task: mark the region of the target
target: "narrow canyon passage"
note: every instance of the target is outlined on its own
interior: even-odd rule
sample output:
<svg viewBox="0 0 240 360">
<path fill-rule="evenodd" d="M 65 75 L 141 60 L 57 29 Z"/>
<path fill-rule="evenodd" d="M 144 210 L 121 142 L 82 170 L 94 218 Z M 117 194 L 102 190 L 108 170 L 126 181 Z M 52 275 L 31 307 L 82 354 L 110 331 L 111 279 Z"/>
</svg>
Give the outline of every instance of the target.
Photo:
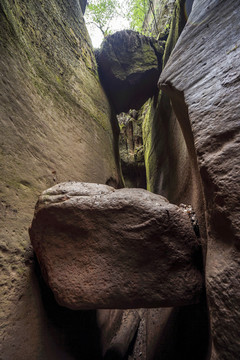
<svg viewBox="0 0 240 360">
<path fill-rule="evenodd" d="M 0 278 L 1 300 L 0 323 L 0 360 L 121 360 L 239 360 L 240 347 L 239 284 L 239 232 L 239 177 L 240 109 L 239 105 L 240 77 L 240 2 L 235 0 L 88 0 L 50 0 L 0 0 Z M 91 22 L 101 33 L 102 45 L 95 49 L 89 37 Z M 125 25 L 119 30 L 119 15 Z"/>
</svg>

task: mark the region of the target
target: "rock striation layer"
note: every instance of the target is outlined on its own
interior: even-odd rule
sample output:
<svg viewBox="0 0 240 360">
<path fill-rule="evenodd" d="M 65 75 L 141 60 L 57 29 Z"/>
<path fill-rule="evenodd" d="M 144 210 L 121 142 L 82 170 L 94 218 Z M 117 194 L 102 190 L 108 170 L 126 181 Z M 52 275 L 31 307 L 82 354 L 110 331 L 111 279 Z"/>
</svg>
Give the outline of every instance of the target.
<svg viewBox="0 0 240 360">
<path fill-rule="evenodd" d="M 148 98 L 152 97 L 157 90 L 157 81 L 161 71 L 162 57 L 164 49 L 164 42 L 158 41 L 153 38 L 147 37 L 131 30 L 127 30 L 118 32 L 107 37 L 104 41 L 100 49 L 96 51 L 96 55 L 99 71 L 101 81 L 111 101 L 116 113 L 127 112 L 131 109 L 139 109 L 145 102 Z"/>
<path fill-rule="evenodd" d="M 0 163 L 0 225 L 1 301 L 0 324 L 1 354 L 2 359 L 70 359 L 64 349 L 64 340 L 58 345 L 51 332 L 64 339 L 54 324 L 51 328 L 43 307 L 33 264 L 33 254 L 27 230 L 31 222 L 36 200 L 41 191 L 61 181 L 75 180 L 119 184 L 118 161 L 114 154 L 117 149 L 117 142 L 113 135 L 111 110 L 106 96 L 99 81 L 95 59 L 78 0 L 26 1 L 0 0 Z M 82 6 L 86 1 L 81 1 Z"/>
<path fill-rule="evenodd" d="M 38 202 L 30 232 L 31 241 L 40 264 L 44 277 L 52 290 L 58 303 L 71 309 L 108 308 L 130 308 L 184 305 L 198 302 L 202 289 L 202 278 L 197 261 L 199 244 L 191 226 L 188 216 L 177 206 L 169 203 L 165 198 L 142 189 L 122 189 L 118 190 L 104 185 L 71 182 L 59 184 L 43 192 Z"/>
<path fill-rule="evenodd" d="M 235 360 L 239 359 L 240 347 L 239 329 L 240 325 L 239 300 L 239 286 L 240 272 L 239 268 L 240 246 L 239 196 L 240 192 L 240 155 L 239 151 L 240 137 L 240 110 L 239 103 L 240 81 L 240 65 L 239 61 L 240 51 L 239 42 L 240 20 L 239 5 L 234 0 L 226 2 L 218 0 L 210 2 L 206 0 L 194 1 L 189 20 L 160 78 L 159 85 L 170 97 L 184 135 L 190 156 L 196 158 L 202 183 L 206 214 L 207 240 L 206 271 L 206 284 L 209 307 L 212 338 L 212 359 L 222 360 L 227 359 Z M 186 113 L 183 107 L 188 108 Z"/>
</svg>

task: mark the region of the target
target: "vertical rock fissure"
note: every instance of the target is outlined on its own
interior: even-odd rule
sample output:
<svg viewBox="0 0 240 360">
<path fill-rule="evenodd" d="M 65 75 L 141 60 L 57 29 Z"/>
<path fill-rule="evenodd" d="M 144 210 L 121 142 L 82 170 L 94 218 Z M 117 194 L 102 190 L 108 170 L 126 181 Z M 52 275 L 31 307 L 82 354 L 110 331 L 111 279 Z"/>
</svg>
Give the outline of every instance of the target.
<svg viewBox="0 0 240 360">
<path fill-rule="evenodd" d="M 184 93 L 180 91 L 175 88 L 169 83 L 160 82 L 159 85 L 160 89 L 167 93 L 171 101 L 172 106 L 177 119 L 181 128 L 188 152 L 189 156 L 189 159 L 191 163 L 193 188 L 192 200 L 192 204 L 200 220 L 200 228 L 202 242 L 203 252 L 203 260 L 205 264 L 206 252 L 206 226 L 205 211 L 206 207 L 203 194 L 203 189 L 198 165 L 196 152 L 192 130 L 189 118 L 188 109 L 186 102 L 185 103 Z"/>
<path fill-rule="evenodd" d="M 144 158 L 143 146 L 142 131 L 142 127 L 143 115 L 141 111 L 131 110 L 127 113 L 122 113 L 117 116 L 119 124 L 120 130 L 119 147 L 121 162 L 122 171 L 125 183 L 125 187 L 140 188 L 146 189 L 146 172 Z"/>
</svg>

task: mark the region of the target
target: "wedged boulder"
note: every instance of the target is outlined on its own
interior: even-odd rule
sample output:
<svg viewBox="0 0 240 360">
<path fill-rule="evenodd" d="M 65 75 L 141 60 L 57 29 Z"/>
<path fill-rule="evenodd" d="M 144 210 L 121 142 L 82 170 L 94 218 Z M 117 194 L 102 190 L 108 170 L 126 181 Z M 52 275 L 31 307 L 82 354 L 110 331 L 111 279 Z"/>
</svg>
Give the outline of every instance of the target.
<svg viewBox="0 0 240 360">
<path fill-rule="evenodd" d="M 165 198 L 142 189 L 123 189 L 117 190 L 106 185 L 70 182 L 57 185 L 43 192 L 37 204 L 33 221 L 29 231 L 33 247 L 38 259 L 44 278 L 52 290 L 56 299 L 59 304 L 72 309 L 111 308 L 133 308 L 184 305 L 198 302 L 202 292 L 202 276 L 198 266 L 199 244 L 187 215 L 177 206 L 169 203 Z"/>
<path fill-rule="evenodd" d="M 97 61 L 99 68 L 100 79 L 117 113 L 126 112 L 132 109 L 139 109 L 145 103 L 148 98 L 152 97 L 157 90 L 157 81 L 161 71 L 162 57 L 164 49 L 164 42 L 145 36 L 131 30 L 124 30 L 107 37 L 104 41 L 100 49 L 95 52 Z"/>
</svg>

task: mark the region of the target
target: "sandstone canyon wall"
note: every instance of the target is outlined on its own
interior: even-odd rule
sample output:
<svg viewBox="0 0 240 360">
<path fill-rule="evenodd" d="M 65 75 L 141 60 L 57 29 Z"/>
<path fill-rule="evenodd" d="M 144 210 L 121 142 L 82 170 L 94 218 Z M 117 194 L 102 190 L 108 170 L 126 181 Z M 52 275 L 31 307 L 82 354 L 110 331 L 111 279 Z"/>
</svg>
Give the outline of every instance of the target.
<svg viewBox="0 0 240 360">
<path fill-rule="evenodd" d="M 172 202 L 179 205 L 180 203 L 191 204 L 196 212 L 199 220 L 202 245 L 205 247 L 205 233 L 203 201 L 200 180 L 196 164 L 196 159 L 191 157 L 179 123 L 174 111 L 168 95 L 161 91 L 144 106 L 145 116 L 143 123 L 143 134 L 144 152 L 147 180 L 147 188 L 151 191 L 165 196 Z M 156 322 L 149 329 L 155 349 L 155 357 L 163 359 L 173 359 L 177 358 L 190 359 L 205 359 L 208 351 L 208 317 L 205 299 L 199 305 L 179 308 L 151 310 L 152 315 L 165 320 Z M 165 67 L 170 56 L 187 21 L 186 4 L 191 9 L 192 2 L 176 1 L 172 12 L 172 4 L 166 2 L 162 5 L 168 5 L 168 9 L 160 9 L 160 13 L 164 13 L 172 18 L 169 34 L 165 47 L 163 59 L 163 67 Z M 161 35 L 164 29 L 158 28 L 155 32 L 155 36 Z M 149 355 L 154 357 L 153 351 L 149 349 Z"/>
<path fill-rule="evenodd" d="M 239 192 L 239 115 L 239 13 L 240 2 L 208 1 L 194 1 L 189 19 L 179 38 L 172 25 L 165 53 L 164 69 L 159 80 L 160 92 L 157 99 L 151 101 L 148 114 L 143 127 L 148 188 L 167 197 L 172 203 L 187 202 L 192 204 L 199 219 L 203 250 L 203 261 L 206 273 L 206 295 L 209 311 L 212 342 L 208 356 L 212 359 L 239 359 L 239 298 L 238 294 L 239 262 Z M 185 4 L 179 0 L 180 17 Z M 180 22 L 175 20 L 175 30 Z"/>
<path fill-rule="evenodd" d="M 239 57 L 240 1 L 206 0 L 152 1 L 158 11 L 154 20 L 150 17 L 150 30 L 158 37 L 168 33 L 167 25 L 172 17 L 162 63 L 163 69 L 159 82 L 160 91 L 144 107 L 143 144 L 148 190 L 166 197 L 173 204 L 192 204 L 199 222 L 202 250 L 194 260 L 205 272 L 206 289 L 198 304 L 171 308 L 124 310 L 102 310 L 97 313 L 99 329 L 96 324 L 96 313 L 92 311 L 72 311 L 57 305 L 50 291 L 43 280 L 30 246 L 27 231 L 32 219 L 34 205 L 40 192 L 60 182 L 73 180 L 122 186 L 117 145 L 117 127 L 112 110 L 99 82 L 96 63 L 82 15 L 86 2 L 55 0 L 50 2 L 33 0 L 27 3 L 19 0 L 0 0 L 0 55 L 0 111 L 1 131 L 0 180 L 1 282 L 1 360 L 20 359 L 64 359 L 102 359 L 101 352 L 106 354 L 106 359 L 217 360 L 238 360 L 240 351 L 239 320 L 239 127 Z M 144 214 L 144 198 L 139 194 L 141 205 L 141 215 Z M 122 261 L 129 263 L 127 254 Z M 147 306 L 152 307 L 149 298 Z M 123 230 L 125 224 L 122 216 Z"/>
<path fill-rule="evenodd" d="M 85 324 L 87 319 L 85 314 L 72 315 L 59 308 L 55 309 L 57 313 L 54 324 L 50 319 L 54 311 L 48 317 L 43 305 L 37 279 L 33 267 L 33 255 L 29 240 L 28 232 L 37 198 L 42 190 L 62 181 L 75 180 L 104 183 L 108 182 L 116 186 L 122 181 L 119 173 L 115 139 L 112 130 L 112 113 L 107 99 L 99 82 L 96 63 L 91 44 L 84 22 L 81 8 L 77 0 L 66 1 L 62 0 L 44 1 L 0 0 L 0 202 L 0 233 L 1 279 L 0 358 L 4 360 L 43 359 L 72 359 L 71 351 L 67 352 L 65 342 L 74 343 L 74 337 L 85 339 L 87 331 Z M 72 329 L 78 325 L 78 334 L 73 332 L 67 323 L 72 316 Z M 81 353 L 81 341 L 87 342 L 78 338 L 78 353 Z M 48 311 L 52 305 L 49 297 L 48 302 Z M 62 334 L 63 326 L 69 334 Z M 86 1 L 81 1 L 82 8 L 86 5 Z M 83 335 L 79 326 L 82 321 Z M 89 322 L 94 315 L 90 313 Z M 60 317 L 65 318 L 61 324 Z"/>
<path fill-rule="evenodd" d="M 235 1 L 209 1 L 203 0 L 194 2 L 192 12 L 185 28 L 160 78 L 160 87 L 169 94 L 187 143 L 191 147 L 187 128 L 191 129 L 195 148 L 189 151 L 196 158 L 202 185 L 205 208 L 207 235 L 206 274 L 206 288 L 209 307 L 212 339 L 212 359 L 238 359 L 240 350 L 239 323 L 239 285 L 237 279 L 239 279 L 239 196 L 240 192 L 239 183 L 239 131 L 240 127 L 239 92 L 240 88 L 239 77 L 239 15 L 240 3 Z M 183 115 L 183 106 L 188 108 L 189 117 Z M 185 101 L 179 99 L 184 96 Z"/>
</svg>

